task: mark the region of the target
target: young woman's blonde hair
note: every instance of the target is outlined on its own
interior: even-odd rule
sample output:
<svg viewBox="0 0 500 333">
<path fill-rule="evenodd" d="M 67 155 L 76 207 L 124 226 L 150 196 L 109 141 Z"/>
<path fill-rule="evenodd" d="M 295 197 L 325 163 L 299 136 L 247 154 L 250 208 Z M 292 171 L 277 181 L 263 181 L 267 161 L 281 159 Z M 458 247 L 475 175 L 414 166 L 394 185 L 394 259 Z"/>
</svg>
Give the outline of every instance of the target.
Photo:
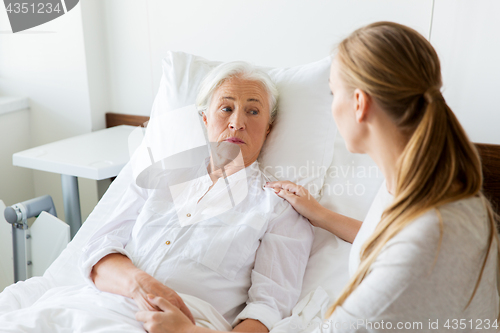
<svg viewBox="0 0 500 333">
<path fill-rule="evenodd" d="M 482 171 L 480 158 L 475 146 L 471 143 L 457 119 L 445 101 L 440 91 L 442 84 L 440 63 L 434 48 L 423 36 L 411 28 L 392 22 L 377 22 L 356 30 L 338 45 L 336 57 L 339 64 L 341 81 L 350 89 L 358 88 L 365 92 L 383 108 L 399 128 L 408 136 L 409 140 L 398 162 L 397 180 L 392 204 L 383 212 L 381 220 L 373 233 L 362 246 L 359 267 L 334 303 L 327 312 L 326 317 L 330 317 L 337 306 L 341 305 L 370 272 L 370 268 L 386 243 L 419 216 L 431 209 L 435 209 L 440 220 L 440 235 L 438 251 L 443 237 L 443 222 L 437 208 L 447 203 L 477 195 L 481 197 L 488 212 L 490 233 L 480 272 L 465 308 L 469 306 L 477 290 L 492 246 L 496 245 L 500 257 L 500 248 L 496 223 L 497 217 L 488 201 L 482 193 Z"/>
</svg>

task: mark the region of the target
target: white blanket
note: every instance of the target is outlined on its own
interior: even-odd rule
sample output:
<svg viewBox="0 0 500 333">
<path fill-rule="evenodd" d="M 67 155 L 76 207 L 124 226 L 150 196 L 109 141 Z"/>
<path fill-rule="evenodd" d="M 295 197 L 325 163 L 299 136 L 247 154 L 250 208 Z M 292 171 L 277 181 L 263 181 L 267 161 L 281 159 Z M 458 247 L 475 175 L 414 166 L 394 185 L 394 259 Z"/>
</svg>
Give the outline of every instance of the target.
<svg viewBox="0 0 500 333">
<path fill-rule="evenodd" d="M 132 299 L 118 295 L 98 291 L 87 285 L 79 285 L 75 286 L 67 286 L 50 289 L 45 293 L 31 306 L 4 313 L 0 316 L 0 332 L 51 332 L 55 333 L 78 332 L 106 333 L 111 332 L 144 332 L 142 324 L 135 319 L 135 315 L 139 309 Z M 193 296 L 180 294 L 184 301 L 191 311 L 198 326 L 224 331 L 232 330 L 228 322 L 208 303 Z"/>
<path fill-rule="evenodd" d="M 26 294 L 20 296 L 15 293 L 2 293 L 1 303 L 0 332 L 21 332 L 40 333 L 51 332 L 55 333 L 78 332 L 104 333 L 115 332 L 129 333 L 136 332 L 144 332 L 142 324 L 135 319 L 135 313 L 140 310 L 132 299 L 105 292 L 101 292 L 85 284 L 59 287 L 48 289 L 40 298 L 38 294 L 42 291 L 39 280 L 35 289 L 31 290 L 34 294 L 30 295 L 30 283 L 26 284 L 21 288 Z M 320 287 L 306 297 L 295 307 L 291 316 L 277 323 L 271 332 L 276 333 L 309 332 L 313 327 L 310 323 L 320 323 L 328 302 L 328 297 L 325 291 Z M 193 314 L 197 325 L 208 328 L 221 331 L 231 331 L 231 325 L 208 303 L 193 296 L 180 294 L 186 304 Z M 29 298 L 37 299 L 33 304 L 29 304 Z"/>
</svg>

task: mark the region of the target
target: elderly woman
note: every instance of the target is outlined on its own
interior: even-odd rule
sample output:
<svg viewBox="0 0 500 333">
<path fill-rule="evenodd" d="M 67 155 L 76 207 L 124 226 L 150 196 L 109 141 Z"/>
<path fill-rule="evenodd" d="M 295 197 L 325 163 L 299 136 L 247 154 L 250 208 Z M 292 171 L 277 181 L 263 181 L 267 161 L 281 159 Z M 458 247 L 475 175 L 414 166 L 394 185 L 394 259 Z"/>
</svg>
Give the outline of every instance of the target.
<svg viewBox="0 0 500 333">
<path fill-rule="evenodd" d="M 143 189 L 134 184 L 130 185 L 112 219 L 94 235 L 84 249 L 81 265 L 84 276 L 100 290 L 132 298 L 140 310 L 159 310 L 158 306 L 147 297 L 153 295 L 166 299 L 194 322 L 191 312 L 177 293 L 187 294 L 208 302 L 234 327 L 234 331 L 249 332 L 266 332 L 280 319 L 289 315 L 299 296 L 305 269 L 312 243 L 313 234 L 311 225 L 286 202 L 264 187 L 267 180 L 259 169 L 257 159 L 277 112 L 277 90 L 268 75 L 243 62 L 221 64 L 209 74 L 202 85 L 196 102 L 207 130 L 209 141 L 237 153 L 237 157 L 227 162 L 222 169 L 213 156 L 196 171 L 196 176 L 184 190 L 189 195 L 180 195 L 173 205 L 169 191 L 162 188 L 151 190 Z M 227 196 L 228 190 L 232 190 L 232 205 L 218 210 Z"/>
</svg>

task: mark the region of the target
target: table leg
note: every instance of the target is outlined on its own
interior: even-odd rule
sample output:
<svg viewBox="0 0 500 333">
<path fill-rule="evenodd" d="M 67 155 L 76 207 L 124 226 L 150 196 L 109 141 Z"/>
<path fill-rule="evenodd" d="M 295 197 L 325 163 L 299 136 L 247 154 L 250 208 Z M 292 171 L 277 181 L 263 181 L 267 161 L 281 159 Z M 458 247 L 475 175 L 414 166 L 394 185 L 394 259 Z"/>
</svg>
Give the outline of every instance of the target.
<svg viewBox="0 0 500 333">
<path fill-rule="evenodd" d="M 78 180 L 76 176 L 65 175 L 61 175 L 62 187 L 63 198 L 65 217 L 66 222 L 70 227 L 71 240 L 73 238 L 81 226 L 81 215 L 79 195 L 78 186 Z"/>
</svg>

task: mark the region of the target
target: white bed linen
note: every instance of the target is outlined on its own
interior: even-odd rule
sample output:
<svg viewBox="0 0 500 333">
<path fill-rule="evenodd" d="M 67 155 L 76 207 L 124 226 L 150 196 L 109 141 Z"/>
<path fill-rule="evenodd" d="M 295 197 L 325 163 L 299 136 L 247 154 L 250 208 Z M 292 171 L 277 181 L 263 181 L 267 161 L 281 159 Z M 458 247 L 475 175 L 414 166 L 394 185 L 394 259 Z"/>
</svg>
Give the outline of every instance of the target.
<svg viewBox="0 0 500 333">
<path fill-rule="evenodd" d="M 135 333 L 144 332 L 142 324 L 135 319 L 135 315 L 139 309 L 132 299 L 105 292 L 101 292 L 86 284 L 51 288 L 30 307 L 6 313 L 0 316 L 0 332 L 20 332 L 41 333 L 86 332 L 99 333 L 110 332 Z M 179 294 L 191 311 L 198 326 L 224 331 L 231 331 L 231 326 L 209 303 L 189 295 Z"/>
<path fill-rule="evenodd" d="M 134 301 L 128 298 L 113 294 L 99 291 L 86 284 L 52 288 L 39 298 L 29 307 L 10 312 L 4 312 L 0 317 L 0 332 L 5 333 L 17 333 L 21 332 L 38 333 L 77 333 L 81 332 L 92 333 L 143 333 L 142 323 L 135 321 L 135 314 L 138 310 Z M 310 332 L 321 324 L 321 317 L 327 308 L 328 297 L 325 291 L 320 287 L 305 297 L 294 309 L 291 316 L 284 319 L 276 324 L 270 333 L 289 333 Z M 232 327 L 212 305 L 194 296 L 179 293 L 185 303 L 193 315 L 197 326 L 220 331 L 231 331 Z"/>
</svg>

